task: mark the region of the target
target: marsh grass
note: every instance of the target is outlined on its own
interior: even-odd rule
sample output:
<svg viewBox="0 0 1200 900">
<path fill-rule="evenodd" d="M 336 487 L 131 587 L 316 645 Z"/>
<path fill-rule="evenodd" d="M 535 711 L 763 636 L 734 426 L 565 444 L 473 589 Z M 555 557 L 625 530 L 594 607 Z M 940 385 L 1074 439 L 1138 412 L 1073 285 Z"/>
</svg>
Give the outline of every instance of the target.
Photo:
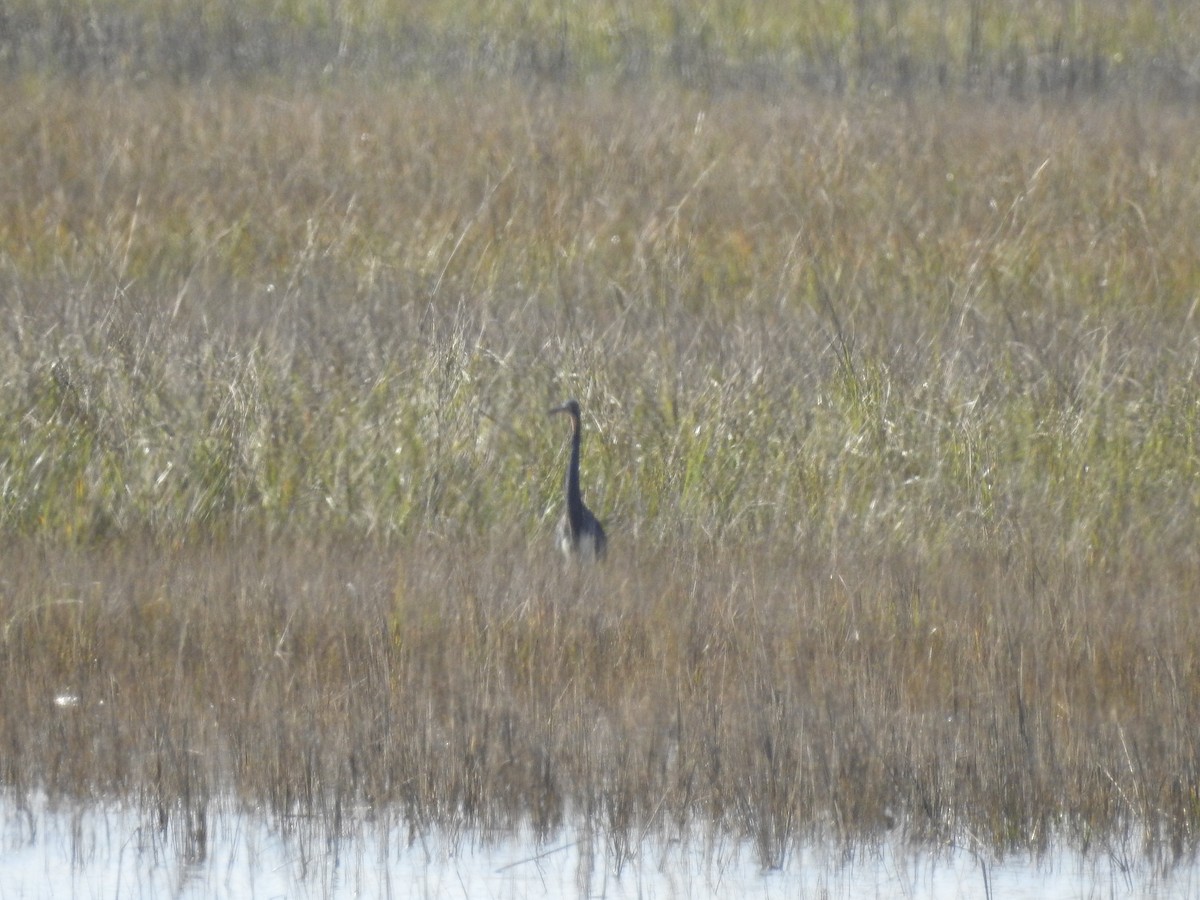
<svg viewBox="0 0 1200 900">
<path fill-rule="evenodd" d="M 0 131 L 0 491 L 0 773 L 8 790 L 87 798 L 134 797 L 202 855 L 208 817 L 237 802 L 337 833 L 368 817 L 403 820 L 412 833 L 478 833 L 530 825 L 542 836 L 579 820 L 628 853 L 646 837 L 706 828 L 753 840 L 764 865 L 780 865 L 808 838 L 860 843 L 898 826 L 916 842 L 1041 850 L 1057 839 L 1172 861 L 1193 853 L 1200 808 L 1196 745 L 1197 387 L 1198 206 L 1195 120 L 1188 106 L 1120 92 L 1066 104 L 941 96 L 697 91 L 669 77 L 626 83 L 363 79 L 80 78 L 24 70 L 0 85 L 7 113 Z M 564 570 L 551 548 L 565 440 L 544 409 L 570 395 L 585 407 L 584 492 L 612 537 L 608 566 Z"/>
<path fill-rule="evenodd" d="M 5 780 L 12 790 L 96 798 L 132 795 L 169 825 L 195 830 L 229 799 L 335 833 L 365 818 L 407 821 L 411 835 L 495 833 L 527 824 L 546 835 L 579 820 L 633 853 L 647 835 L 730 834 L 754 841 L 765 865 L 782 865 L 800 842 L 831 836 L 853 845 L 898 826 L 923 845 L 974 839 L 997 849 L 1040 850 L 1059 837 L 1083 847 L 1176 858 L 1191 851 L 1196 808 L 1194 611 L 1178 598 L 1191 584 L 1191 566 L 1166 567 L 1136 599 L 1088 564 L 1065 565 L 1031 548 L 1004 562 L 961 556 L 918 564 L 858 554 L 837 564 L 804 546 L 790 559 L 716 548 L 672 558 L 635 552 L 590 579 L 545 563 L 543 552 L 501 540 L 450 550 L 440 543 L 394 552 L 343 544 L 240 543 L 128 554 L 113 548 L 11 552 L 3 639 Z M 79 697 L 73 706 L 52 704 L 61 691 Z"/>
</svg>

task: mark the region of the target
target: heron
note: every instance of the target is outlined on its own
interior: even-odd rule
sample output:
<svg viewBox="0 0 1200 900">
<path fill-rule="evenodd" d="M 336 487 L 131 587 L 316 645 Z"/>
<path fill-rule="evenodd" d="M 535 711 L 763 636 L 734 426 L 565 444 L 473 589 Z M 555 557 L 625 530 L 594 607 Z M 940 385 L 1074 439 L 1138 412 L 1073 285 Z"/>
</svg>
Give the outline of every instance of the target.
<svg viewBox="0 0 1200 900">
<path fill-rule="evenodd" d="M 564 482 L 566 509 L 556 528 L 556 542 L 567 559 L 600 560 L 605 558 L 607 539 L 601 523 L 583 502 L 579 479 L 581 431 L 581 408 L 577 400 L 571 399 L 562 405 L 549 410 L 550 415 L 568 413 L 572 421 L 571 451 Z"/>
</svg>

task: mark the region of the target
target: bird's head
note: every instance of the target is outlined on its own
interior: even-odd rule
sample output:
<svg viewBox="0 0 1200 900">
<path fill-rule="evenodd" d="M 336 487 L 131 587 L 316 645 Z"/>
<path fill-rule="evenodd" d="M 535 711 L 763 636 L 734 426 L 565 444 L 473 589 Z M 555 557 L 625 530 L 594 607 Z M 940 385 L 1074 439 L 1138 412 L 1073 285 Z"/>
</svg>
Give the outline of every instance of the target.
<svg viewBox="0 0 1200 900">
<path fill-rule="evenodd" d="M 576 399 L 571 399 L 559 406 L 550 409 L 547 414 L 552 415 L 565 413 L 570 415 L 572 419 L 578 421 L 580 417 L 581 411 L 580 405 Z"/>
</svg>

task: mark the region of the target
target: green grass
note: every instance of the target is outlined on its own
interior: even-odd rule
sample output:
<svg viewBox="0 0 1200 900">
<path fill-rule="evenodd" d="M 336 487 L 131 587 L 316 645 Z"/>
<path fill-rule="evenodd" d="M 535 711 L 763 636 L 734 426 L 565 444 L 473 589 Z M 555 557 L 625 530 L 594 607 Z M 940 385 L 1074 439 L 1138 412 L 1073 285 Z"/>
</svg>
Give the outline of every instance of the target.
<svg viewBox="0 0 1200 900">
<path fill-rule="evenodd" d="M 814 835 L 868 842 L 891 823 L 927 844 L 976 836 L 994 848 L 1043 848 L 1057 835 L 1088 849 L 1136 845 L 1166 860 L 1194 851 L 1197 822 L 1195 612 L 1200 453 L 1196 299 L 1200 294 L 1196 129 L 1188 103 L 1130 75 L 1076 94 L 1049 86 L 1035 98 L 968 83 L 966 62 L 948 88 L 931 77 L 897 100 L 859 60 L 842 93 L 696 81 L 654 66 L 632 81 L 597 49 L 595 77 L 525 77 L 513 65 L 477 79 L 426 64 L 400 78 L 356 56 L 346 73 L 281 53 L 308 74 L 289 83 L 276 68 L 176 80 L 150 64 L 72 67 L 46 48 L 70 14 L 24 3 L 12 15 L 35 14 L 2 93 L 0 200 L 0 571 L 0 776 L 8 789 L 87 797 L 132 796 L 168 818 L 224 797 L 337 826 L 347 815 L 401 816 L 415 831 L 533 824 L 545 833 L 578 816 L 623 840 L 701 825 L 754 840 L 766 865 Z M 587 574 L 563 570 L 551 547 L 567 437 L 545 409 L 571 395 L 583 402 L 585 496 L 611 534 L 609 565 Z M 1156 46 L 1150 23 L 1187 42 L 1182 6 L 1154 17 L 1137 6 L 1103 7 L 1087 26 L 1103 53 L 1144 61 Z M 746 9 L 711 5 L 706 73 L 726 72 L 735 46 L 774 66 L 766 42 L 803 46 L 745 22 Z M 884 42 L 934 27 L 926 6 L 827 6 L 810 29 L 835 44 L 861 11 L 901 14 Z M 430 7 L 425 21 L 436 34 L 525 33 L 497 10 Z M 1024 44 L 997 6 L 978 4 L 986 53 Z M 324 35 L 335 25 L 300 5 L 262 34 Z M 638 6 L 661 62 L 678 21 Z M 950 54 L 961 40 L 958 8 L 939 21 Z M 533 9 L 530 35 L 558 12 Z M 54 707 L 57 692 L 80 695 L 78 707 Z M 155 29 L 186 13 L 163 5 Z"/>
<path fill-rule="evenodd" d="M 1003 105 L 983 115 L 805 101 L 786 107 L 638 94 L 638 110 L 608 91 L 545 99 L 502 86 L 470 108 L 424 89 L 297 94 L 149 89 L 88 90 L 9 87 L 13 115 L 1 274 L 11 301 L 5 340 L 5 523 L 17 533 L 89 535 L 147 529 L 169 535 L 252 524 L 269 530 L 478 533 L 503 525 L 529 536 L 543 531 L 558 483 L 562 436 L 542 416 L 551 401 L 578 394 L 586 410 L 585 480 L 595 502 L 627 530 L 660 541 L 682 531 L 736 540 L 836 536 L 844 527 L 926 543 L 986 544 L 1017 522 L 1066 543 L 1104 550 L 1158 532 L 1188 545 L 1196 468 L 1193 312 L 1197 249 L 1185 222 L 1197 215 L 1189 123 L 1168 110 L 1153 120 L 1102 104 L 1065 116 Z"/>
</svg>

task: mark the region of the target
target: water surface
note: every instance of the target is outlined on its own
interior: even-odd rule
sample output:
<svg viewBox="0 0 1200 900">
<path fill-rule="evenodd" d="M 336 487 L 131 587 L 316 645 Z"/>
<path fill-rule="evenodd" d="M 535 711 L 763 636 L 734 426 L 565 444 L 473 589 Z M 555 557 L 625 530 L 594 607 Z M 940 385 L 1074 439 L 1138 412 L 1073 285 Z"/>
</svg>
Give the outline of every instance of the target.
<svg viewBox="0 0 1200 900">
<path fill-rule="evenodd" d="M 171 811 L 151 813 L 120 804 L 53 804 L 40 797 L 19 803 L 10 797 L 0 800 L 0 898 L 339 898 L 343 897 L 488 898 L 590 897 L 629 898 L 896 898 L 1085 898 L 1130 897 L 1179 898 L 1200 896 L 1200 871 L 1194 862 L 1161 872 L 1144 860 L 1109 852 L 1089 856 L 1063 851 L 1036 860 L 1021 856 L 998 857 L 964 847 L 916 851 L 898 836 L 852 852 L 813 847 L 792 855 L 779 870 L 763 871 L 751 846 L 716 839 L 647 840 L 633 850 L 616 846 L 601 835 L 564 831 L 542 844 L 529 835 L 417 835 L 407 826 L 360 822 L 336 839 L 301 821 L 280 824 L 252 812 L 229 810 L 191 817 Z"/>
</svg>

